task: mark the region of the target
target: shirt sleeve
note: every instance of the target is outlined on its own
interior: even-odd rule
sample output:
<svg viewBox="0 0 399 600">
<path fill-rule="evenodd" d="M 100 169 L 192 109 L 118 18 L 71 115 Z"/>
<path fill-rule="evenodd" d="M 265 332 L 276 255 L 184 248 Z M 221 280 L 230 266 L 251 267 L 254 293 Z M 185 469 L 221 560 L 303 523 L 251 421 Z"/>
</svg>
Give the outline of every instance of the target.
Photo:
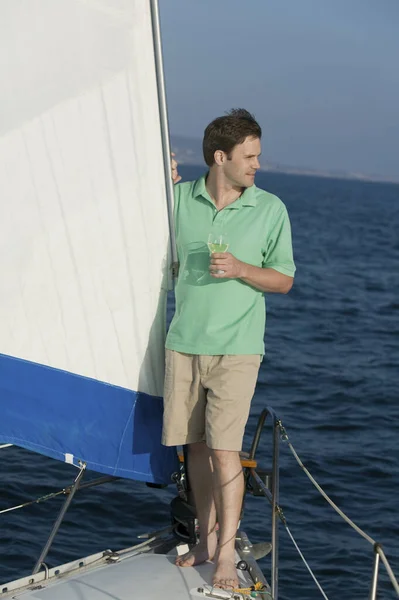
<svg viewBox="0 0 399 600">
<path fill-rule="evenodd" d="M 293 277 L 295 273 L 296 267 L 293 258 L 291 227 L 289 217 L 284 205 L 279 211 L 269 234 L 266 244 L 266 248 L 262 265 L 263 268 L 271 268 L 283 274 Z"/>
</svg>

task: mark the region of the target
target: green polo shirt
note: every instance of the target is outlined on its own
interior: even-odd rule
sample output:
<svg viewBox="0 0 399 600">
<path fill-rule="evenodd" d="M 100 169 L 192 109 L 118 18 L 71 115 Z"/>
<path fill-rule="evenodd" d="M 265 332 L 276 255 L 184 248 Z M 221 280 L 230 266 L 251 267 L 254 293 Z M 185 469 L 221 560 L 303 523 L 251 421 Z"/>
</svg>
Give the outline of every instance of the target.
<svg viewBox="0 0 399 600">
<path fill-rule="evenodd" d="M 228 235 L 229 246 L 228 251 L 241 261 L 260 267 L 270 268 L 293 277 L 296 269 L 293 260 L 290 223 L 285 206 L 279 198 L 252 185 L 234 202 L 221 210 L 217 210 L 206 189 L 204 175 L 198 180 L 175 185 L 175 220 L 177 248 L 180 266 L 175 292 L 176 302 L 175 314 L 167 334 L 166 348 L 190 354 L 221 355 L 228 354 L 264 354 L 265 308 L 264 293 L 238 279 L 213 279 L 209 272 L 209 252 L 207 244 L 209 234 L 213 229 L 221 230 Z"/>
</svg>

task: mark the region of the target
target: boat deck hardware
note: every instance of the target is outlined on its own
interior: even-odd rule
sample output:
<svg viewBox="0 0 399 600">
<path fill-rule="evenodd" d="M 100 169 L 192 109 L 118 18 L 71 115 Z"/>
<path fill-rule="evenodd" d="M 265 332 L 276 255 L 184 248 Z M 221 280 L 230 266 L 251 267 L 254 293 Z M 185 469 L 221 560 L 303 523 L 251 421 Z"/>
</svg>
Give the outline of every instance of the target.
<svg viewBox="0 0 399 600">
<path fill-rule="evenodd" d="M 258 472 L 254 469 L 248 469 L 247 482 L 251 477 L 272 505 L 272 561 L 271 584 L 272 596 L 274 600 L 278 599 L 278 583 L 277 579 L 278 565 L 278 535 L 277 518 L 282 522 L 289 536 L 315 583 L 325 600 L 328 598 L 298 546 L 289 528 L 282 508 L 278 502 L 279 495 L 278 490 L 279 481 L 278 472 L 279 442 L 287 443 L 296 461 L 319 492 L 338 514 L 360 535 L 366 540 L 373 545 L 374 553 L 374 559 L 372 579 L 370 591 L 369 600 L 376 600 L 380 557 L 384 564 L 391 583 L 399 598 L 399 585 L 381 545 L 372 538 L 359 527 L 331 500 L 304 465 L 298 455 L 290 441 L 286 429 L 270 407 L 268 407 L 261 413 L 249 457 L 254 457 L 267 416 L 271 416 L 273 423 L 273 465 L 271 490 L 260 477 Z"/>
<path fill-rule="evenodd" d="M 280 439 L 287 444 L 296 461 L 319 492 L 338 514 L 360 535 L 373 546 L 374 560 L 369 600 L 376 600 L 380 561 L 384 564 L 393 588 L 399 598 L 399 585 L 383 549 L 381 544 L 377 542 L 359 527 L 333 502 L 304 465 L 290 441 L 286 429 L 271 408 L 267 407 L 261 413 L 250 452 L 241 458 L 247 490 L 255 495 L 265 495 L 272 507 L 271 542 L 263 542 L 252 545 L 244 532 L 238 532 L 236 540 L 238 553 L 241 559 L 236 566 L 241 570 L 246 564 L 246 570 L 255 584 L 264 584 L 265 579 L 256 561 L 271 552 L 271 594 L 266 585 L 261 591 L 252 590 L 249 596 L 246 591 L 237 589 L 229 592 L 218 588 L 203 588 L 201 593 L 210 598 L 227 599 L 239 599 L 253 597 L 268 597 L 278 600 L 278 521 L 282 522 L 291 540 L 324 599 L 328 598 L 298 546 L 289 528 L 282 508 L 279 504 L 279 447 Z M 91 561 L 97 562 L 101 559 L 110 562 L 117 562 L 127 556 L 128 552 L 137 552 L 146 550 L 166 533 L 178 530 L 191 529 L 189 538 L 194 540 L 196 535 L 196 519 L 187 500 L 189 496 L 189 479 L 182 463 L 181 472 L 176 474 L 175 482 L 178 488 L 179 495 L 175 500 L 178 517 L 172 526 L 146 536 L 155 536 L 120 553 L 109 551 L 87 558 Z M 60 569 L 48 569 L 44 562 L 50 547 L 76 491 L 118 479 L 114 477 L 102 477 L 89 482 L 81 483 L 86 465 L 81 464 L 79 473 L 71 487 L 18 506 L 3 510 L 4 512 L 49 499 L 63 493 L 67 496 L 48 539 L 34 568 L 33 576 L 12 582 L 13 590 L 15 585 L 40 585 L 40 581 L 59 576 Z M 273 432 L 272 472 L 258 471 L 255 456 L 267 416 L 271 416 Z M 86 560 L 69 563 L 75 568 L 87 567 Z M 0 595 L 9 594 L 10 589 L 8 585 L 0 590 Z M 191 528 L 186 520 L 191 520 Z"/>
<path fill-rule="evenodd" d="M 81 465 L 79 473 L 76 478 L 70 492 L 65 501 L 54 524 L 53 528 L 47 541 L 33 569 L 32 574 L 36 574 L 38 572 L 48 553 L 52 543 L 58 531 L 67 510 L 76 492 L 79 487 L 80 482 L 84 474 L 86 467 L 85 463 Z"/>
</svg>

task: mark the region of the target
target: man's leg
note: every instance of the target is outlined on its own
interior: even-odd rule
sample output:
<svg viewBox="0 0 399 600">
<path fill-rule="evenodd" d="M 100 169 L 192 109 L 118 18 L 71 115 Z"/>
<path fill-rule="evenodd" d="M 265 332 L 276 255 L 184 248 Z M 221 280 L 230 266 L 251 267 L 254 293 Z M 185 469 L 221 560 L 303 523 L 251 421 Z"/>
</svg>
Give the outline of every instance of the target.
<svg viewBox="0 0 399 600">
<path fill-rule="evenodd" d="M 217 545 L 217 539 L 215 530 L 217 509 L 220 534 L 216 560 L 216 566 L 213 583 L 222 587 L 236 587 L 238 583 L 235 561 L 235 540 L 242 503 L 244 482 L 239 453 L 234 451 L 210 450 L 204 442 L 188 445 L 188 466 L 200 530 L 200 543 L 184 555 L 177 557 L 176 564 L 183 567 L 196 565 L 214 558 Z"/>
<path fill-rule="evenodd" d="M 206 438 L 211 454 L 213 469 L 213 488 L 219 526 L 219 543 L 215 560 L 214 585 L 227 589 L 238 586 L 237 572 L 235 566 L 235 539 L 243 500 L 244 484 L 242 469 L 239 456 L 246 424 L 255 387 L 260 364 L 260 355 L 226 355 L 215 358 L 202 384 L 207 389 L 206 422 Z"/>
<path fill-rule="evenodd" d="M 214 558 L 217 544 L 217 540 L 215 528 L 216 522 L 216 512 L 213 493 L 212 478 L 212 470 L 210 452 L 205 442 L 188 444 L 188 471 L 190 475 L 190 483 L 193 493 L 197 516 L 199 524 L 200 536 L 199 544 L 193 547 L 188 553 L 177 557 L 176 561 L 176 565 L 183 567 L 193 566 Z"/>
<path fill-rule="evenodd" d="M 244 485 L 243 473 L 238 451 L 211 450 L 211 454 L 213 466 L 213 489 L 219 525 L 219 540 L 216 558 L 216 567 L 212 584 L 225 588 L 238 587 L 238 581 L 235 563 L 235 540 L 242 504 Z"/>
</svg>

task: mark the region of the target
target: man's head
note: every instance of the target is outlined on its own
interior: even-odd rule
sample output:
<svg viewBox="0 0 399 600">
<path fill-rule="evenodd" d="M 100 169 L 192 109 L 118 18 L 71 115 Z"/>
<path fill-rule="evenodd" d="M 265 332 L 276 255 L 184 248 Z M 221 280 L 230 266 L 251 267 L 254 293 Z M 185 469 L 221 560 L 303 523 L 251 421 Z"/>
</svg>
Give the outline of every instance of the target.
<svg viewBox="0 0 399 600">
<path fill-rule="evenodd" d="M 223 171 L 224 176 L 234 185 L 247 188 L 253 184 L 256 171 L 260 167 L 258 158 L 261 152 L 260 140 L 262 133 L 261 128 L 252 115 L 244 109 L 233 109 L 225 116 L 217 118 L 208 125 L 204 132 L 203 151 L 205 162 L 211 168 L 217 168 Z"/>
</svg>

